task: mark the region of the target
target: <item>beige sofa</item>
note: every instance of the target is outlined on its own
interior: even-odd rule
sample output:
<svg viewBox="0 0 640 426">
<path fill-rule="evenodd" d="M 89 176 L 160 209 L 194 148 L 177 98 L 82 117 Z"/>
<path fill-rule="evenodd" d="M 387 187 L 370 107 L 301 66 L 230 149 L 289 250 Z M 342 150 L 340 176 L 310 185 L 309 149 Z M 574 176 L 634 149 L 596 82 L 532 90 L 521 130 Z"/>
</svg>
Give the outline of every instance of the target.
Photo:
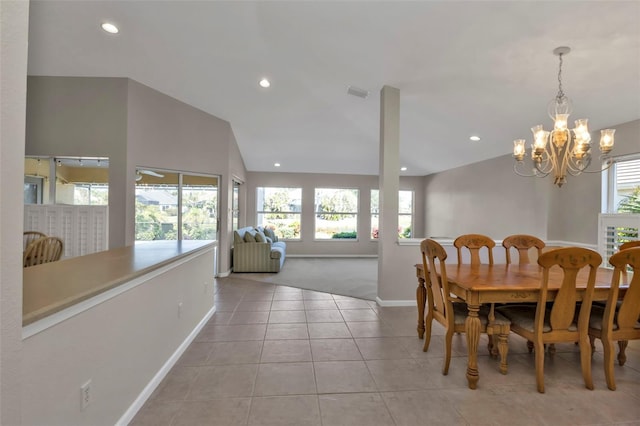
<svg viewBox="0 0 640 426">
<path fill-rule="evenodd" d="M 263 228 L 245 227 L 234 231 L 233 264 L 233 272 L 279 272 L 283 266 L 286 255 L 286 243 L 278 240 L 272 230 Z"/>
</svg>

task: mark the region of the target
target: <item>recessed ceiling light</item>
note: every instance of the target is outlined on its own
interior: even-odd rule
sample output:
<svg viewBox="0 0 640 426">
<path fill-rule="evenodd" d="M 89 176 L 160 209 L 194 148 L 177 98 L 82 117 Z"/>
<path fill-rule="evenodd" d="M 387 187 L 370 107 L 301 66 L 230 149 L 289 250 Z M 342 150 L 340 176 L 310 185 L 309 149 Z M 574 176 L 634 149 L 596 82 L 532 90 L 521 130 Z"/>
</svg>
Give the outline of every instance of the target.
<svg viewBox="0 0 640 426">
<path fill-rule="evenodd" d="M 268 79 L 264 78 L 259 81 L 259 85 L 264 88 L 266 88 L 270 87 L 270 81 Z"/>
<path fill-rule="evenodd" d="M 400 170 L 402 171 L 406 171 L 407 169 L 407 167 L 401 167 Z"/>
<path fill-rule="evenodd" d="M 276 167 L 280 167 L 282 165 L 279 163 L 274 163 L 275 168 Z"/>
<path fill-rule="evenodd" d="M 101 28 L 105 31 L 112 34 L 116 34 L 120 31 L 119 30 L 115 25 L 111 23 L 106 22 L 101 24 Z"/>
<path fill-rule="evenodd" d="M 478 136 L 474 136 L 476 135 L 472 136 L 469 139 L 472 141 L 479 141 L 482 139 Z"/>
</svg>

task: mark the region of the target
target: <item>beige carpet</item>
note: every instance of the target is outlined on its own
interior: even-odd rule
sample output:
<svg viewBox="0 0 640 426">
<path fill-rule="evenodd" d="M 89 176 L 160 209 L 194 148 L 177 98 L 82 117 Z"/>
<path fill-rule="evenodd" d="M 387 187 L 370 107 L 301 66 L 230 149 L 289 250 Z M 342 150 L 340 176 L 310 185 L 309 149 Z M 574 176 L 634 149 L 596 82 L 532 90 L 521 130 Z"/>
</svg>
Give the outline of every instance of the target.
<svg viewBox="0 0 640 426">
<path fill-rule="evenodd" d="M 377 258 L 286 258 L 283 269 L 278 273 L 233 273 L 232 276 L 247 279 L 319 291 L 371 300 L 375 300 L 377 293 L 377 273 L 378 263 Z"/>
</svg>

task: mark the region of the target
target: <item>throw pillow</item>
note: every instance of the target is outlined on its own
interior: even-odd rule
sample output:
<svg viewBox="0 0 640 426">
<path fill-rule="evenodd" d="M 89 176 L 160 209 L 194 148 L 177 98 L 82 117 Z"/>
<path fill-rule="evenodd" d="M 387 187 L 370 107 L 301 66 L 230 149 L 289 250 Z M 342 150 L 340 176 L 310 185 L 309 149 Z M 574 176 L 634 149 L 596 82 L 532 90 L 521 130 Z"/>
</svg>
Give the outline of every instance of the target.
<svg viewBox="0 0 640 426">
<path fill-rule="evenodd" d="M 273 240 L 271 241 L 277 241 L 277 237 L 275 235 L 274 231 L 270 228 L 265 228 L 264 231 L 265 235 L 270 238 Z"/>
<path fill-rule="evenodd" d="M 266 238 L 264 233 L 260 232 L 256 232 L 255 237 L 255 241 L 259 243 L 263 243 L 266 242 Z"/>
<path fill-rule="evenodd" d="M 239 244 L 244 243 L 244 241 L 242 237 L 240 237 L 239 233 L 236 231 L 234 231 L 234 244 Z"/>
<path fill-rule="evenodd" d="M 273 240 L 269 237 L 265 236 L 265 238 L 266 242 L 271 243 L 269 244 L 273 243 Z"/>
<path fill-rule="evenodd" d="M 252 242 L 256 242 L 255 237 L 248 232 L 245 232 L 244 237 L 244 241 L 249 243 Z"/>
</svg>

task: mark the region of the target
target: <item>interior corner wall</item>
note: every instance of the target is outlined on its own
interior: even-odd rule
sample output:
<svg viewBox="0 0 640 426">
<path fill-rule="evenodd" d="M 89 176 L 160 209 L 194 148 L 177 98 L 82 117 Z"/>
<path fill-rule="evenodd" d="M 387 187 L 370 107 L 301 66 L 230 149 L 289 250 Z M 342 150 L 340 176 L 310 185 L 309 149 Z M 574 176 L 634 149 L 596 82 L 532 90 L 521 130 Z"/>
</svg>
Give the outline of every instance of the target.
<svg viewBox="0 0 640 426">
<path fill-rule="evenodd" d="M 543 239 L 547 239 L 547 220 L 550 185 L 548 180 L 519 177 L 513 173 L 513 158 L 509 155 L 499 157 L 434 174 L 425 177 L 425 222 L 426 236 L 451 238 L 468 233 L 478 233 L 487 235 L 495 239 L 501 239 L 509 234 L 524 233 L 535 235 Z"/>
<path fill-rule="evenodd" d="M 72 77 L 29 76 L 27 81 L 26 134 L 25 155 L 58 156 L 109 157 L 109 188 L 121 188 L 125 187 L 126 162 L 127 78 Z M 109 248 L 124 247 L 125 241 L 121 226 L 121 221 L 125 214 L 125 191 L 111 190 L 109 196 Z"/>
<path fill-rule="evenodd" d="M 119 229 L 125 229 L 127 245 L 133 243 L 135 236 L 134 222 L 135 212 L 135 166 L 216 175 L 222 177 L 219 187 L 220 213 L 220 236 L 219 247 L 230 246 L 230 232 L 225 232 L 230 221 L 228 201 L 232 190 L 230 170 L 241 178 L 244 174 L 244 166 L 230 124 L 225 121 L 135 81 L 128 79 L 127 106 L 127 140 L 126 215 Z M 220 271 L 228 270 L 230 261 L 227 250 L 219 249 Z"/>
<path fill-rule="evenodd" d="M 548 239 L 552 240 L 576 242 L 597 245 L 598 215 L 601 210 L 602 186 L 602 175 L 598 173 L 592 174 L 584 173 L 576 177 L 568 176 L 567 181 L 561 188 L 552 187 L 550 199 Z M 613 157 L 640 153 L 640 119 L 610 127 L 616 128 L 614 149 L 611 154 Z M 595 144 L 600 139 L 594 136 L 599 135 L 600 131 L 596 131 L 591 134 Z M 593 146 L 592 151 L 598 153 L 598 148 Z M 592 162 L 596 163 L 599 159 L 595 158 Z"/>
<path fill-rule="evenodd" d="M 0 401 L 0 425 L 22 425 L 21 415 L 23 403 L 22 398 L 22 288 L 22 256 L 23 192 L 21 187 L 24 175 L 25 123 L 29 1 L 0 1 L 0 180 L 2 184 L 0 188 Z"/>
</svg>

